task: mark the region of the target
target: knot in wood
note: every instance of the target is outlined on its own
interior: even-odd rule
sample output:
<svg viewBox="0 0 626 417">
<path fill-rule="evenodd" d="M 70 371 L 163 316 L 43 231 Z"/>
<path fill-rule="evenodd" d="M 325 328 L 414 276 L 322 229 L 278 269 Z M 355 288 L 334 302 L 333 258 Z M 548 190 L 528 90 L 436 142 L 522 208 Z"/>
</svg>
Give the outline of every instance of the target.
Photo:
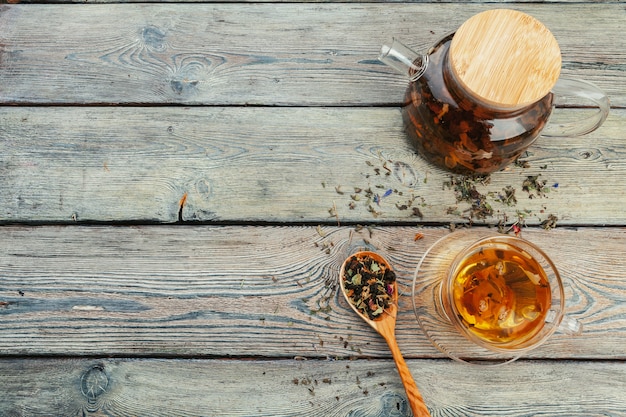
<svg viewBox="0 0 626 417">
<path fill-rule="evenodd" d="M 94 403 L 96 399 L 107 391 L 109 381 L 104 369 L 104 365 L 95 365 L 84 373 L 81 379 L 81 392 L 87 399 L 89 403 Z"/>
<path fill-rule="evenodd" d="M 142 41 L 147 48 L 156 51 L 164 51 L 167 47 L 165 39 L 166 37 L 166 33 L 157 27 L 152 25 L 150 25 L 143 28 L 141 35 Z"/>
</svg>

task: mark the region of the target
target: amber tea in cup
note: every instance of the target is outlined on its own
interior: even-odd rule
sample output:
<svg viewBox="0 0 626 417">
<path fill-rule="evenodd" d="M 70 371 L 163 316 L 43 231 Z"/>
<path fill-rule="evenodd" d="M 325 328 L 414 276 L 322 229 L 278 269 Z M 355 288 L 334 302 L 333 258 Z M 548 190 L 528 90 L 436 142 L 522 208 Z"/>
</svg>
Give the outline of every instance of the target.
<svg viewBox="0 0 626 417">
<path fill-rule="evenodd" d="M 527 240 L 513 236 L 487 232 L 478 232 L 471 229 L 451 234 L 441 239 L 428 249 L 418 266 L 413 285 L 413 303 L 419 324 L 436 347 L 455 359 L 468 362 L 467 357 L 483 361 L 501 357 L 507 362 L 540 345 L 557 330 L 570 334 L 579 334 L 582 328 L 579 322 L 565 315 L 565 297 L 563 285 L 558 271 L 548 256 L 539 248 Z"/>
<path fill-rule="evenodd" d="M 544 325 L 546 316 L 551 306 L 551 293 L 548 278 L 540 264 L 527 253 L 516 247 L 505 243 L 501 243 L 493 247 L 478 247 L 460 259 L 451 272 L 452 276 L 450 294 L 452 301 L 452 307 L 465 331 L 483 341 L 503 347 L 516 346 L 532 338 L 540 332 Z"/>
</svg>

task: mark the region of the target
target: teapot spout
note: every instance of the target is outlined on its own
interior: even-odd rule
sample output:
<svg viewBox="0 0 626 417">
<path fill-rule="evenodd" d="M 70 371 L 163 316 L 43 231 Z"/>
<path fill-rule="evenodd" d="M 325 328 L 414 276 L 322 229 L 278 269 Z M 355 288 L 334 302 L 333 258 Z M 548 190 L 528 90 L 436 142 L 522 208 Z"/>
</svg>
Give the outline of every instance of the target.
<svg viewBox="0 0 626 417">
<path fill-rule="evenodd" d="M 421 77 L 427 69 L 428 63 L 428 55 L 423 55 L 414 51 L 396 39 L 393 38 L 391 46 L 383 45 L 378 58 L 381 62 L 393 68 L 400 73 L 406 75 L 411 81 L 415 81 Z"/>
</svg>

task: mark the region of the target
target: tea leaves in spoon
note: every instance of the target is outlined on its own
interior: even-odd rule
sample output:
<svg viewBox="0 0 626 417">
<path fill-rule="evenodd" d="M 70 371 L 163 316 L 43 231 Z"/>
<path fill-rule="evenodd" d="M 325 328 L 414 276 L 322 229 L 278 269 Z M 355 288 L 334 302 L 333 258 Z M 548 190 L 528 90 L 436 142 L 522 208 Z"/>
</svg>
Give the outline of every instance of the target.
<svg viewBox="0 0 626 417">
<path fill-rule="evenodd" d="M 387 264 L 376 260 L 370 256 L 357 254 L 352 256 L 347 260 L 342 279 L 343 286 L 347 297 L 360 313 L 372 320 L 378 318 L 393 301 L 393 296 L 395 288 L 396 275 Z"/>
</svg>

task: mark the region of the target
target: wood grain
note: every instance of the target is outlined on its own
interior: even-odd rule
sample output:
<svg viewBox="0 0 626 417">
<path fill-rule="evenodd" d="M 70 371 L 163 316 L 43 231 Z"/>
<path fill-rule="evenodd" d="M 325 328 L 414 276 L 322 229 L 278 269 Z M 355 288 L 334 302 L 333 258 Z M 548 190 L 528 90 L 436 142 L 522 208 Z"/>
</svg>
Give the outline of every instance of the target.
<svg viewBox="0 0 626 417">
<path fill-rule="evenodd" d="M 88 359 L 79 360 L 49 359 L 6 360 L 0 360 L 3 388 L 0 392 L 0 414 L 7 417 L 60 415 L 67 416 L 101 415 L 122 416 L 252 416 L 407 417 L 411 415 L 399 380 L 391 360 L 330 361 L 312 360 L 304 361 L 284 360 L 262 361 L 232 360 L 166 360 Z M 432 416 L 478 417 L 484 416 L 523 417 L 534 415 L 547 415 L 555 417 L 624 416 L 625 400 L 622 389 L 626 381 L 626 366 L 619 362 L 589 362 L 583 363 L 542 361 L 520 362 L 501 367 L 468 366 L 447 361 L 413 360 L 408 364 L 422 388 Z"/>
<path fill-rule="evenodd" d="M 469 219 L 469 202 L 458 202 L 448 175 L 425 164 L 405 141 L 399 109 L 407 81 L 377 61 L 379 47 L 394 35 L 421 52 L 474 14 L 494 6 L 483 2 L 363 2 L 201 1 L 87 0 L 64 0 L 0 2 L 0 416 L 409 416 L 411 411 L 385 341 L 360 320 L 337 293 L 336 272 L 344 258 L 356 249 L 377 249 L 399 272 L 401 293 L 397 328 L 398 344 L 433 416 L 626 416 L 623 388 L 626 384 L 625 211 L 626 169 L 623 138 L 626 98 L 624 23 L 626 8 L 614 1 L 499 2 L 537 17 L 555 34 L 563 53 L 563 74 L 591 80 L 607 92 L 614 107 L 604 127 L 585 138 L 558 140 L 540 139 L 524 159 L 530 167 L 513 167 L 476 186 L 495 210 L 491 217 Z M 527 225 L 559 226 L 555 229 L 524 228 L 523 235 L 547 250 L 566 280 L 567 312 L 584 324 L 579 338 L 558 334 L 523 360 L 503 367 L 469 367 L 443 358 L 419 329 L 412 311 L 411 280 L 421 254 L 449 228 L 419 226 L 466 222 L 511 225 L 522 214 Z M 576 103 L 558 116 L 573 121 L 587 112 Z M 498 201 L 506 186 L 515 187 L 517 202 L 510 206 Z M 548 193 L 521 190 L 526 179 L 536 177 Z"/>
<path fill-rule="evenodd" d="M 406 80 L 375 60 L 381 45 L 395 35 L 414 48 L 425 51 L 444 35 L 455 30 L 469 17 L 494 6 L 466 2 L 461 3 L 351 4 L 101 4 L 79 5 L 44 4 L 3 6 L 0 15 L 0 104 L 114 104 L 163 103 L 193 105 L 356 105 L 360 106 L 400 104 Z M 625 42 L 622 33 L 626 10 L 618 3 L 577 3 L 515 4 L 515 8 L 539 18 L 554 34 L 563 53 L 563 74 L 591 80 L 607 92 L 614 106 L 626 105 Z"/>
<path fill-rule="evenodd" d="M 415 154 L 404 133 L 399 108 L 217 108 L 4 107 L 0 119 L 0 222 L 214 222 L 318 222 L 335 224 L 349 222 L 467 223 L 471 203 L 458 201 L 454 187 L 443 185 L 450 182 L 450 175 L 430 165 Z M 578 138 L 555 139 L 541 138 L 529 149 L 528 168 L 515 167 L 492 175 L 489 185 L 475 185 L 494 211 L 483 219 L 473 215 L 473 223 L 514 223 L 521 212 L 528 224 L 539 224 L 556 215 L 558 225 L 625 225 L 626 185 L 626 157 L 623 146 L 623 127 L 626 122 L 626 112 L 615 108 L 603 126 L 591 135 Z M 545 182 L 544 193 L 522 189 L 529 176 Z M 586 112 L 563 109 L 562 120 L 574 120 Z M 516 202 L 502 203 L 505 187 L 515 189 Z"/>
<path fill-rule="evenodd" d="M 38 4 L 43 3 L 50 4 L 87 3 L 91 4 L 128 3 L 142 3 L 146 0 L 51 0 L 5 0 L 5 3 L 14 4 L 22 3 L 23 4 Z M 221 0 L 185 0 L 185 3 L 269 3 L 267 2 L 278 3 L 289 2 L 290 0 Z M 520 3 L 532 3 L 537 0 L 499 0 L 498 3 L 509 3 L 513 4 Z M 581 0 L 548 0 L 544 3 L 579 3 Z M 298 3 L 329 3 L 329 0 L 303 0 Z M 150 3 L 178 3 L 178 0 L 155 0 Z M 377 3 L 401 3 L 405 0 L 378 0 Z M 615 3 L 615 0 L 592 0 L 593 3 Z M 371 0 L 366 1 L 356 0 L 347 0 L 344 2 L 353 3 L 371 3 Z M 432 3 L 432 0 L 412 0 L 412 3 Z M 484 0 L 464 0 L 464 3 L 484 3 Z"/>
<path fill-rule="evenodd" d="M 396 332 L 399 346 L 406 358 L 439 358 L 443 357 L 427 340 L 416 323 L 410 295 L 412 276 L 422 253 L 431 244 L 449 230 L 437 228 L 389 227 L 356 230 L 352 227 L 241 227 L 237 226 L 35 227 L 0 227 L 0 355 L 92 355 L 181 357 L 257 357 L 290 358 L 300 356 L 320 358 L 355 357 L 390 358 L 386 342 L 356 315 L 337 291 L 338 270 L 345 257 L 361 248 L 374 248 L 392 264 L 399 277 L 400 301 Z M 530 356 L 535 358 L 606 359 L 626 360 L 626 308 L 625 265 L 622 258 L 626 244 L 626 228 L 558 229 L 549 231 L 526 229 L 522 234 L 547 251 L 565 279 L 568 314 L 584 323 L 584 333 L 578 338 L 557 334 Z M 423 239 L 415 240 L 416 233 L 422 233 Z"/>
</svg>

